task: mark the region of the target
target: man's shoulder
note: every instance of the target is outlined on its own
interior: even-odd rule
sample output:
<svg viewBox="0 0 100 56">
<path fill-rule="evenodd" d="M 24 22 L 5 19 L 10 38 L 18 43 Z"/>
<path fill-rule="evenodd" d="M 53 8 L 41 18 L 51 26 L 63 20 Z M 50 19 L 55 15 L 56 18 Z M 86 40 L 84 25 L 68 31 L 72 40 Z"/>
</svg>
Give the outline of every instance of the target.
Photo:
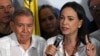
<svg viewBox="0 0 100 56">
<path fill-rule="evenodd" d="M 0 38 L 0 48 L 9 48 L 10 44 L 10 37 L 9 36 L 5 36 L 5 37 Z"/>
<path fill-rule="evenodd" d="M 91 37 L 89 38 L 94 38 L 100 41 L 100 29 L 94 32 L 89 35 Z"/>
<path fill-rule="evenodd" d="M 32 35 L 32 39 L 33 39 L 40 41 L 46 41 L 43 37 L 36 35 Z"/>
<path fill-rule="evenodd" d="M 91 42 L 95 44 L 98 43 L 100 43 L 100 41 L 98 39 L 94 38 L 90 38 Z"/>
<path fill-rule="evenodd" d="M 90 36 L 98 36 L 99 35 L 100 37 L 100 29 L 95 31 L 91 33 L 90 32 Z"/>
<path fill-rule="evenodd" d="M 32 43 L 34 43 L 38 45 L 42 46 L 46 44 L 46 41 L 43 37 L 35 35 L 32 35 Z"/>
<path fill-rule="evenodd" d="M 10 40 L 10 36 L 5 36 L 1 38 L 0 37 L 0 42 L 8 42 Z"/>
</svg>

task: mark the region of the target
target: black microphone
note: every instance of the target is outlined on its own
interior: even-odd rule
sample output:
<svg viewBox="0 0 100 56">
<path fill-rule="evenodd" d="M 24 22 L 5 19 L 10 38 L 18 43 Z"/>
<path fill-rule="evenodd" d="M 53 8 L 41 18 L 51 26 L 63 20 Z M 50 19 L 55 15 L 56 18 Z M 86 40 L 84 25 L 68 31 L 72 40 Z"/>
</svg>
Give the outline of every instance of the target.
<svg viewBox="0 0 100 56">
<path fill-rule="evenodd" d="M 58 34 L 54 43 L 54 46 L 57 47 L 58 47 L 60 42 L 61 42 L 62 39 L 63 41 L 63 36 L 59 34 Z M 48 54 L 47 56 L 53 56 L 49 54 Z"/>
<path fill-rule="evenodd" d="M 55 46 L 58 47 L 60 42 L 61 42 L 62 39 L 63 41 L 63 36 L 59 34 L 59 36 L 58 34 L 54 43 Z"/>
</svg>

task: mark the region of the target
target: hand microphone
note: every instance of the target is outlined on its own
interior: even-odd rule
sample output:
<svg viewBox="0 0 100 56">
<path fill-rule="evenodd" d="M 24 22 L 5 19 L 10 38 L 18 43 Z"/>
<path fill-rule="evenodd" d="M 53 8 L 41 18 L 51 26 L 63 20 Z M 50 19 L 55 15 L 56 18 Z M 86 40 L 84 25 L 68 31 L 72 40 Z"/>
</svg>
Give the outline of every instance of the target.
<svg viewBox="0 0 100 56">
<path fill-rule="evenodd" d="M 60 42 L 61 42 L 62 39 L 63 41 L 63 36 L 59 34 L 58 34 L 54 43 L 54 46 L 57 47 L 58 47 Z M 53 56 L 49 54 L 48 54 L 47 56 Z"/>
<path fill-rule="evenodd" d="M 60 42 L 61 42 L 62 39 L 63 41 L 63 36 L 59 34 L 59 36 L 58 34 L 54 43 L 55 46 L 58 47 Z"/>
</svg>

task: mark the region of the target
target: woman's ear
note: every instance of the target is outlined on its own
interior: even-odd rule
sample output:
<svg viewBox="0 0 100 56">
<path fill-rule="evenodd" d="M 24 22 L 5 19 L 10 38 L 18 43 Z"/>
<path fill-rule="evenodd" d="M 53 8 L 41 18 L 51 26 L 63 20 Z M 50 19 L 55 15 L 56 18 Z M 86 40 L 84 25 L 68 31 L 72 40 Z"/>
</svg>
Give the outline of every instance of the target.
<svg viewBox="0 0 100 56">
<path fill-rule="evenodd" d="M 81 28 L 83 21 L 84 20 L 80 20 L 78 28 Z"/>
</svg>

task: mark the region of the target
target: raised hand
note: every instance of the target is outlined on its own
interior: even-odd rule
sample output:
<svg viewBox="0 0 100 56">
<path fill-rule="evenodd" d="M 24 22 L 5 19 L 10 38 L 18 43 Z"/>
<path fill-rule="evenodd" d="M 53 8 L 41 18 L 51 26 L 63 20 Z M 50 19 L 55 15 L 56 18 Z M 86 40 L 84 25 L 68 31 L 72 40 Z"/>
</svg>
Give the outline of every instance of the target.
<svg viewBox="0 0 100 56">
<path fill-rule="evenodd" d="M 86 34 L 85 38 L 86 44 L 86 50 L 87 56 L 96 56 L 96 50 L 95 46 L 91 43 L 90 43 L 88 38 Z"/>
<path fill-rule="evenodd" d="M 53 45 L 49 45 L 46 49 L 45 54 L 48 56 L 54 56 L 57 51 L 57 48 Z"/>
</svg>

